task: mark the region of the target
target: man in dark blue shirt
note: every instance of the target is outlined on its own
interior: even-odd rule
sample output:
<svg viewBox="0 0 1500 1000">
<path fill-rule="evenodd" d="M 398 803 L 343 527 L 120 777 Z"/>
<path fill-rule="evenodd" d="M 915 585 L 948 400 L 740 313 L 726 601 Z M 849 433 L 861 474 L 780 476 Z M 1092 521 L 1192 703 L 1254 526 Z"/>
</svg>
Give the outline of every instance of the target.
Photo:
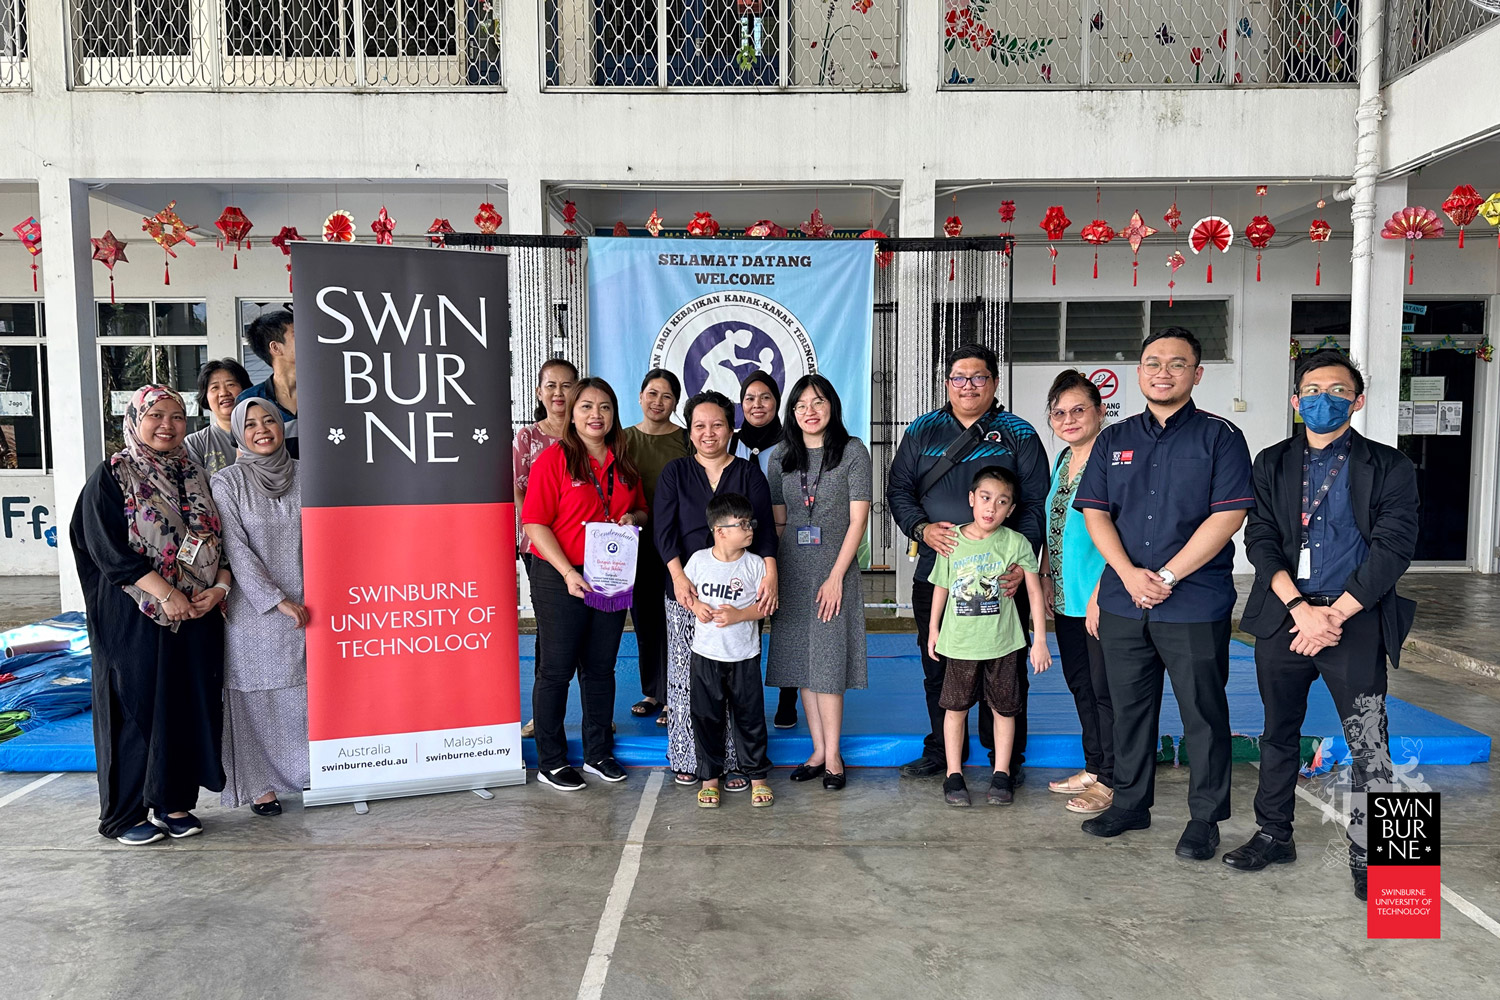
<svg viewBox="0 0 1500 1000">
<path fill-rule="evenodd" d="M 1311 684 L 1322 676 L 1343 722 L 1351 754 L 1352 813 L 1368 814 L 1366 790 L 1392 781 L 1385 706 L 1387 657 L 1396 665 L 1415 605 L 1396 594 L 1395 585 L 1413 558 L 1418 528 L 1418 497 L 1413 463 L 1394 448 L 1367 440 L 1351 428 L 1351 416 L 1365 405 L 1363 377 L 1341 352 L 1323 349 L 1298 361 L 1292 405 L 1301 415 L 1304 431 L 1263 451 L 1256 458 L 1253 475 L 1256 503 L 1246 527 L 1246 547 L 1257 574 L 1242 619 L 1242 628 L 1256 636 L 1255 658 L 1265 717 L 1255 809 L 1259 830 L 1245 845 L 1224 855 L 1224 864 L 1249 872 L 1296 860 L 1292 829 L 1301 729 Z M 1365 826 L 1349 827 L 1349 859 L 1357 897 L 1367 895 Z"/>
<path fill-rule="evenodd" d="M 288 453 L 295 459 L 299 457 L 297 422 L 297 391 L 294 322 L 292 313 L 283 309 L 259 316 L 247 329 L 246 335 L 253 353 L 272 369 L 272 374 L 264 381 L 241 392 L 237 401 L 253 398 L 265 399 L 274 403 L 278 408 L 283 425 Z"/>
<path fill-rule="evenodd" d="M 1082 824 L 1086 833 L 1108 838 L 1150 825 L 1163 672 L 1169 673 L 1184 723 L 1184 737 L 1192 762 L 1189 791 L 1190 820 L 1175 850 L 1178 856 L 1200 861 L 1213 857 L 1219 842 L 1217 824 L 1230 816 L 1231 740 L 1226 692 L 1231 613 L 1235 600 L 1232 537 L 1254 504 L 1250 484 L 1250 456 L 1243 436 L 1230 421 L 1196 408 L 1190 394 L 1203 375 L 1200 343 L 1190 331 L 1174 327 L 1150 335 L 1144 342 L 1137 380 L 1148 405 L 1143 412 L 1104 429 L 1097 439 L 1074 499 L 1106 564 L 1099 591 L 1099 631 L 1115 712 L 1115 792 L 1112 807 Z"/>
</svg>

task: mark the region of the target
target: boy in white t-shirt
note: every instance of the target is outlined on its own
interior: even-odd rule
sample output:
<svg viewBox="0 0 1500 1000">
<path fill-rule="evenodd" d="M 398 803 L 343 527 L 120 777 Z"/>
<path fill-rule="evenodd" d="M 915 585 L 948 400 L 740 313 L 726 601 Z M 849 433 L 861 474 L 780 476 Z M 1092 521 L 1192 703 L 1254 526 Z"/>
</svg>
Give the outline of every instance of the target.
<svg viewBox="0 0 1500 1000">
<path fill-rule="evenodd" d="M 765 780 L 772 766 L 768 758 L 759 630 L 755 623 L 763 616 L 756 604 L 757 589 L 766 572 L 763 558 L 748 551 L 756 525 L 748 499 L 736 492 L 715 496 L 707 505 L 707 520 L 712 532 L 713 547 L 693 553 L 683 570 L 696 591 L 693 611 L 698 620 L 691 646 L 690 689 L 691 722 L 697 749 L 700 807 L 715 808 L 720 804 L 719 783 L 725 768 L 725 731 L 732 717 L 734 743 L 743 772 L 752 780 L 752 806 L 770 806 L 775 798 Z"/>
</svg>

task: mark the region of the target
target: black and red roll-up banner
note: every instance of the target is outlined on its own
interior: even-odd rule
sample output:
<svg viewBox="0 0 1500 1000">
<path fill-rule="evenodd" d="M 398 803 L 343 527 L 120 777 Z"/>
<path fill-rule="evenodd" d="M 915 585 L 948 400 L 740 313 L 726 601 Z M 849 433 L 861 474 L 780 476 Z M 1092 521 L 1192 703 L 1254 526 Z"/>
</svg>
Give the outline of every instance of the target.
<svg viewBox="0 0 1500 1000">
<path fill-rule="evenodd" d="M 1441 828 L 1440 793 L 1432 791 L 1368 792 L 1368 814 L 1357 818 L 1366 827 L 1368 844 L 1367 938 L 1441 938 Z"/>
<path fill-rule="evenodd" d="M 434 249 L 304 243 L 293 245 L 305 590 L 308 609 L 307 662 L 312 805 L 522 783 L 510 423 L 507 260 L 504 255 Z"/>
</svg>

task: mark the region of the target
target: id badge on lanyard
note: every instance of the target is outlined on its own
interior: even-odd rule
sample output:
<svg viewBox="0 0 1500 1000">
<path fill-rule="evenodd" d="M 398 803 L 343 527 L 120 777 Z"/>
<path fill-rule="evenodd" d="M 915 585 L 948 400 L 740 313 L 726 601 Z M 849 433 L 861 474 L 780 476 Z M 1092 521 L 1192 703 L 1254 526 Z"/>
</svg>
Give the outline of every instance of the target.
<svg viewBox="0 0 1500 1000">
<path fill-rule="evenodd" d="M 801 490 L 804 500 L 804 506 L 809 523 L 796 528 L 796 541 L 799 546 L 817 546 L 821 544 L 821 528 L 810 523 L 814 512 L 816 501 L 816 491 L 821 478 L 821 466 L 818 475 L 809 487 L 806 470 L 800 470 Z"/>
<path fill-rule="evenodd" d="M 1301 541 L 1296 576 L 1296 580 L 1310 580 L 1312 576 L 1310 542 L 1310 529 L 1314 517 L 1326 498 L 1348 457 L 1347 451 L 1336 453 L 1331 460 L 1328 471 L 1321 485 L 1315 494 L 1309 495 L 1311 470 L 1311 453 L 1304 447 L 1304 475 L 1302 496 Z"/>
</svg>

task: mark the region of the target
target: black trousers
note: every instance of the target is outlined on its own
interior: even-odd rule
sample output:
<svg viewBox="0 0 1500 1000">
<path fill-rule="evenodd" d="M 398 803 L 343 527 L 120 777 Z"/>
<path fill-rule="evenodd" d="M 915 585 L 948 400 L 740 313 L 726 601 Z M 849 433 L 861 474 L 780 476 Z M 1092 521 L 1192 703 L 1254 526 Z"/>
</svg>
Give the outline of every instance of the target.
<svg viewBox="0 0 1500 1000">
<path fill-rule="evenodd" d="M 1102 644 L 1087 632 L 1085 618 L 1054 614 L 1055 630 L 1064 678 L 1073 695 L 1082 730 L 1082 743 L 1087 771 L 1096 775 L 1105 787 L 1114 788 L 1114 711 L 1109 692 Z"/>
<path fill-rule="evenodd" d="M 1257 641 L 1255 651 L 1258 683 L 1265 710 L 1265 731 L 1261 741 L 1261 767 L 1255 809 L 1258 826 L 1280 840 L 1291 837 L 1301 733 L 1310 687 L 1319 676 L 1324 679 L 1340 717 L 1351 753 L 1350 781 L 1354 798 L 1349 807 L 1368 814 L 1364 794 L 1373 782 L 1380 791 L 1392 780 L 1386 709 L 1387 677 L 1386 658 L 1376 609 L 1367 609 L 1345 621 L 1339 644 L 1310 657 L 1291 652 L 1290 616 L 1274 637 Z M 1353 838 L 1355 853 L 1364 854 L 1364 836 Z"/>
<path fill-rule="evenodd" d="M 663 595 L 665 591 L 665 567 L 646 530 L 641 536 L 632 606 L 630 612 L 639 653 L 639 669 L 642 695 L 664 706 L 666 701 L 667 634 Z"/>
<path fill-rule="evenodd" d="M 1230 817 L 1231 739 L 1226 691 L 1229 669 L 1228 644 L 1231 630 L 1229 620 L 1200 623 L 1166 623 L 1131 619 L 1105 612 L 1101 614 L 1100 637 L 1114 710 L 1115 762 L 1114 808 L 1129 813 L 1145 813 L 1154 803 L 1154 785 L 1164 673 L 1170 676 L 1185 728 L 1184 736 L 1190 760 L 1189 806 L 1191 818 L 1215 823 Z"/>
<path fill-rule="evenodd" d="M 540 769 L 553 770 L 568 763 L 564 723 L 569 683 L 577 672 L 583 717 L 582 734 L 585 763 L 612 756 L 613 739 L 611 728 L 615 689 L 615 669 L 626 611 L 604 612 L 588 607 L 583 600 L 572 596 L 558 572 L 540 557 L 532 565 L 532 597 L 539 624 L 537 665 L 533 694 L 536 750 Z"/>
<path fill-rule="evenodd" d="M 690 662 L 690 691 L 691 721 L 697 753 L 697 775 L 702 781 L 722 778 L 725 771 L 726 729 L 730 730 L 742 772 L 749 778 L 760 779 L 769 774 L 772 766 L 767 754 L 767 732 L 764 707 L 764 693 L 759 656 L 740 661 L 726 662 L 708 659 L 694 652 Z"/>
<path fill-rule="evenodd" d="M 919 651 L 924 671 L 924 689 L 931 730 L 923 742 L 923 755 L 936 760 L 946 760 L 943 728 L 946 711 L 939 704 L 946 671 L 946 658 L 941 656 L 934 660 L 927 655 L 930 615 L 935 587 L 929 582 L 919 578 L 913 580 L 913 611 L 916 622 Z M 1027 732 L 1027 695 L 1029 691 L 1029 658 L 1023 655 L 1017 658 L 1021 709 L 1015 720 L 1015 735 L 1008 774 L 1014 775 L 1024 763 Z M 987 703 L 980 699 L 978 722 L 981 745 L 994 751 L 993 716 Z M 1030 615 L 1028 597 L 1024 584 L 1014 597 L 1024 631 L 1029 636 Z M 968 752 L 968 733 L 966 722 L 960 761 L 966 761 Z"/>
</svg>

